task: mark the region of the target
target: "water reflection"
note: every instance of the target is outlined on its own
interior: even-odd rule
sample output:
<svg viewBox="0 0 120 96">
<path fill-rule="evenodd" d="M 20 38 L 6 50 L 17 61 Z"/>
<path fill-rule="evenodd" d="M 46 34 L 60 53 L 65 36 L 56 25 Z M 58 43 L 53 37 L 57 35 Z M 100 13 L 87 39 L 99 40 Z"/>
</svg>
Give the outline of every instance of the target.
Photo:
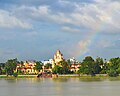
<svg viewBox="0 0 120 96">
<path fill-rule="evenodd" d="M 60 78 L 34 78 L 10 79 L 1 79 L 0 82 L 0 96 L 119 96 L 120 92 L 119 90 L 120 88 L 120 81 L 111 81 L 108 79 L 103 79 L 105 80 L 98 78 L 62 78 L 58 77 Z M 111 79 L 114 80 L 119 80 L 117 79 Z M 100 82 L 101 81 L 103 82 Z"/>
<path fill-rule="evenodd" d="M 15 83 L 19 80 L 16 78 L 12 79 L 14 78 L 9 78 L 4 80 L 9 83 Z"/>
<path fill-rule="evenodd" d="M 79 78 L 80 81 L 87 82 L 93 82 L 98 81 L 96 82 L 100 81 L 103 81 L 103 79 L 99 78 Z"/>
<path fill-rule="evenodd" d="M 48 81 L 61 82 L 69 82 L 71 80 L 78 81 L 82 82 L 80 81 L 85 82 L 93 82 L 97 81 L 95 82 L 103 81 L 107 81 L 105 80 L 110 81 L 120 81 L 120 78 L 115 77 L 109 78 L 93 78 L 95 77 L 89 78 L 90 77 L 86 78 L 78 77 L 73 78 L 69 77 L 59 77 L 57 78 L 12 78 L 0 79 L 0 80 L 4 80 L 9 83 L 15 83 L 23 81 L 24 83 L 24 81 L 28 82 L 29 81 L 31 83 L 36 83 Z"/>
<path fill-rule="evenodd" d="M 69 78 L 53 78 L 52 80 L 56 82 L 67 82 L 71 79 Z"/>
<path fill-rule="evenodd" d="M 118 77 L 113 77 L 108 79 L 111 81 L 120 81 L 120 78 Z"/>
<path fill-rule="evenodd" d="M 45 80 L 45 78 L 8 78 L 4 79 L 0 79 L 3 80 L 9 83 L 13 83 L 26 82 L 33 83 L 37 83 L 41 82 Z"/>
</svg>

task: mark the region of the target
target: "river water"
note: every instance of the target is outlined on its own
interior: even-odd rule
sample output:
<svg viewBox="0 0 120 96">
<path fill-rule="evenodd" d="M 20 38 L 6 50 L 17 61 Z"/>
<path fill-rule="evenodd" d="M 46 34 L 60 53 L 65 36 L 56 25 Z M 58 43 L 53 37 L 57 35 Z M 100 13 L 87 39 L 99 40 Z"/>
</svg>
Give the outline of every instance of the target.
<svg viewBox="0 0 120 96">
<path fill-rule="evenodd" d="M 58 78 L 54 79 L 46 78 L 39 79 L 31 78 L 29 79 L 0 79 L 0 96 L 120 96 L 120 81 L 118 80 L 113 81 L 109 80 L 98 80 L 100 79 L 94 80 L 82 80 L 78 78 Z"/>
</svg>

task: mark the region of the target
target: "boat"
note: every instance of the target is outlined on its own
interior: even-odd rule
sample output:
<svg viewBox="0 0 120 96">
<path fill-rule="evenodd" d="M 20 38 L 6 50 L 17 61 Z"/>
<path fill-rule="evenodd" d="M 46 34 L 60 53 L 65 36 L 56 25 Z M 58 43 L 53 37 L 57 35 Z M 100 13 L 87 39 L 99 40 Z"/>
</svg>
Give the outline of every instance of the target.
<svg viewBox="0 0 120 96">
<path fill-rule="evenodd" d="M 37 77 L 38 78 L 53 78 L 51 77 L 56 78 L 59 76 L 57 74 L 53 74 L 50 72 L 42 72 L 38 74 Z"/>
<path fill-rule="evenodd" d="M 52 78 L 52 73 L 50 72 L 42 72 L 38 74 L 37 77 L 38 78 Z"/>
</svg>

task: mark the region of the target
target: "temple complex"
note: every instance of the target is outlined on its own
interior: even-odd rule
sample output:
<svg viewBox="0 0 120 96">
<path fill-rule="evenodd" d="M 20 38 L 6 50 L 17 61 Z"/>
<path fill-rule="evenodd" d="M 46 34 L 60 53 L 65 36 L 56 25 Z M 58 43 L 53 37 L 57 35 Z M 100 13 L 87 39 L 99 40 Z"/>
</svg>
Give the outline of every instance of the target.
<svg viewBox="0 0 120 96">
<path fill-rule="evenodd" d="M 54 54 L 54 59 L 53 59 L 55 64 L 57 64 L 61 61 L 64 60 L 63 55 L 64 54 L 61 54 L 60 50 L 56 50 L 58 51 Z"/>
<path fill-rule="evenodd" d="M 61 50 L 57 50 L 57 51 L 54 55 L 53 61 L 52 68 L 54 68 L 54 65 L 58 65 L 59 62 L 64 60 L 63 55 L 60 51 Z"/>
</svg>

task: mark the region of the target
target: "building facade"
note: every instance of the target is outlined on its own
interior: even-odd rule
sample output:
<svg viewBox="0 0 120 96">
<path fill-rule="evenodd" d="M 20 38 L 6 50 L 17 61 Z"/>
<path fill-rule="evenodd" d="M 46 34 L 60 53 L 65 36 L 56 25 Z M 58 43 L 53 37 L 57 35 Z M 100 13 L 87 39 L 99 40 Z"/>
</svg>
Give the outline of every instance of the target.
<svg viewBox="0 0 120 96">
<path fill-rule="evenodd" d="M 69 59 L 70 63 L 70 71 L 77 72 L 78 71 L 80 66 L 81 66 L 80 62 L 78 62 L 74 57 Z"/>
<path fill-rule="evenodd" d="M 58 51 L 54 54 L 54 58 L 53 59 L 55 64 L 57 65 L 59 62 L 64 60 L 63 55 L 60 51 L 61 50 L 56 50 Z"/>
<path fill-rule="evenodd" d="M 36 74 L 38 72 L 33 68 L 35 68 L 36 62 L 34 61 L 24 61 L 23 64 L 17 64 L 16 71 L 16 72 L 20 70 L 21 71 L 25 74 Z"/>
</svg>

